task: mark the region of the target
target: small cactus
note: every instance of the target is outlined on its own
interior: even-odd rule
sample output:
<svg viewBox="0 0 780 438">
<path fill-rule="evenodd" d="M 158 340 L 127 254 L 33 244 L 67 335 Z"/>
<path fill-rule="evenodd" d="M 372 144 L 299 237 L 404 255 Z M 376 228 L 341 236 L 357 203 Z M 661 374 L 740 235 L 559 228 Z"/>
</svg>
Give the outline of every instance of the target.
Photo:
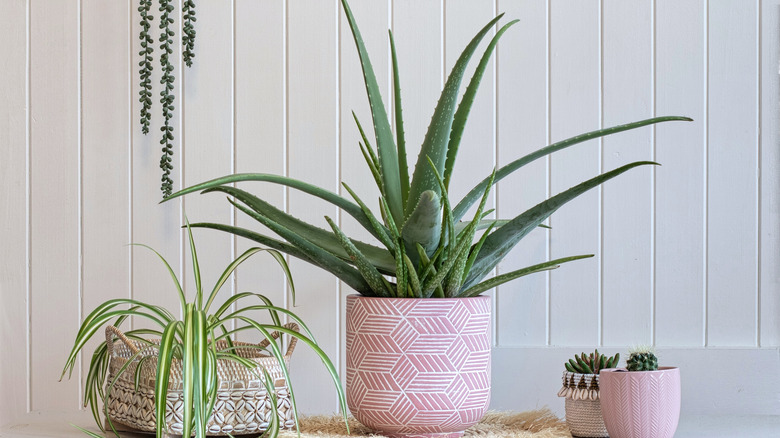
<svg viewBox="0 0 780 438">
<path fill-rule="evenodd" d="M 629 352 L 629 357 L 626 362 L 626 367 L 628 371 L 652 371 L 658 369 L 658 360 L 651 348 L 639 347 Z"/>
<path fill-rule="evenodd" d="M 608 357 L 604 354 L 600 354 L 597 349 L 588 355 L 584 352 L 579 355 L 575 355 L 573 359 L 569 359 L 569 361 L 564 363 L 565 367 L 569 372 L 587 374 L 599 374 L 601 369 L 616 367 L 619 361 L 619 353 L 614 356 Z"/>
</svg>

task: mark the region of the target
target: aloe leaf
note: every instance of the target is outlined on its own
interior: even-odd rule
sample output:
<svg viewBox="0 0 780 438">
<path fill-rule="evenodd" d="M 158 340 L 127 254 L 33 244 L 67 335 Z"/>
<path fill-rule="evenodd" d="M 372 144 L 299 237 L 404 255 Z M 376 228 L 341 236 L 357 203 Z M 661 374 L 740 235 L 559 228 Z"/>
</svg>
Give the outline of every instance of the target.
<svg viewBox="0 0 780 438">
<path fill-rule="evenodd" d="M 405 141 L 405 135 L 403 125 L 401 90 L 398 63 L 395 43 L 392 31 L 388 30 L 391 52 L 394 92 L 394 101 L 396 140 L 398 152 L 399 174 L 402 193 L 402 202 L 405 207 L 408 199 L 410 184 Z"/>
<path fill-rule="evenodd" d="M 504 225 L 509 222 L 509 220 L 501 219 L 482 219 L 477 223 L 476 231 L 484 230 L 493 226 L 500 226 Z M 472 221 L 461 221 L 455 224 L 455 234 L 460 235 L 463 231 Z"/>
<path fill-rule="evenodd" d="M 277 175 L 254 173 L 244 173 L 225 176 L 194 185 L 172 194 L 164 199 L 163 202 L 194 192 L 205 190 L 238 182 L 249 181 L 267 182 L 278 184 L 298 190 L 324 200 L 340 208 L 353 217 L 363 226 L 370 231 L 370 225 L 358 206 L 337 194 L 308 183 L 288 177 Z"/>
<path fill-rule="evenodd" d="M 360 60 L 372 115 L 383 185 L 383 193 L 396 220 L 396 226 L 400 227 L 401 222 L 404 218 L 403 213 L 404 205 L 402 201 L 400 177 L 398 163 L 398 156 L 389 121 L 369 56 L 351 10 L 346 0 L 342 0 L 342 5 L 352 32 Z"/>
<path fill-rule="evenodd" d="M 361 208 L 371 224 L 377 237 L 386 247 L 390 251 L 394 251 L 395 244 L 387 233 L 388 230 L 384 227 L 382 225 L 376 217 L 362 200 L 358 196 L 346 183 L 342 183 L 343 186 L 358 204 Z"/>
<path fill-rule="evenodd" d="M 232 196 L 246 205 L 256 213 L 284 227 L 302 238 L 327 251 L 347 261 L 348 256 L 344 251 L 336 237 L 330 232 L 302 221 L 243 190 L 227 186 L 222 186 L 210 190 L 223 192 Z M 384 248 L 377 247 L 360 241 L 355 241 L 355 245 L 369 258 L 374 265 L 386 272 L 393 272 L 395 265 L 392 254 Z M 370 232 L 374 232 L 373 226 L 371 226 Z"/>
<path fill-rule="evenodd" d="M 657 165 L 658 163 L 647 161 L 641 161 L 628 164 L 597 176 L 570 188 L 540 203 L 511 220 L 488 236 L 475 262 L 464 286 L 467 289 L 474 285 L 492 270 L 503 258 L 521 239 L 564 204 L 593 188 L 635 167 L 646 165 Z"/>
<path fill-rule="evenodd" d="M 371 157 L 369 153 L 370 149 L 363 144 L 362 142 L 358 142 L 361 152 L 367 164 L 376 184 L 380 191 L 382 190 L 381 174 L 377 166 L 371 161 Z"/>
<path fill-rule="evenodd" d="M 473 297 L 479 294 L 502 284 L 520 277 L 534 273 L 555 269 L 564 263 L 587 258 L 594 257 L 591 253 L 590 255 L 583 255 L 566 257 L 538 264 L 517 270 L 494 277 L 476 285 L 462 292 L 459 296 L 466 297 Z"/>
<path fill-rule="evenodd" d="M 441 231 L 441 212 L 442 208 L 440 198 L 438 194 L 431 189 L 422 193 L 419 198 L 417 205 L 408 217 L 402 228 L 402 234 L 404 241 L 411 243 L 419 243 L 425 250 L 429 257 L 434 252 L 440 243 Z"/>
<path fill-rule="evenodd" d="M 356 247 L 353 243 L 333 221 L 330 217 L 325 216 L 326 220 L 331 227 L 354 264 L 358 269 L 363 277 L 376 295 L 387 297 L 393 295 L 391 290 L 387 290 L 383 281 L 382 275 L 366 257 Z"/>
<path fill-rule="evenodd" d="M 155 383 L 155 394 L 167 394 L 171 364 L 173 357 L 173 346 L 175 342 L 176 327 L 181 322 L 175 322 L 168 325 L 163 332 L 158 353 L 157 373 Z M 157 438 L 163 438 L 166 427 L 165 419 L 166 405 L 166 397 L 155 397 L 154 403 L 155 403 Z"/>
<path fill-rule="evenodd" d="M 491 232 L 498 221 L 494 221 L 485 231 L 478 242 L 472 246 L 467 262 L 462 273 L 461 286 L 466 280 L 466 278 L 472 267 L 476 258 L 480 251 L 485 241 Z M 479 229 L 479 224 L 476 228 Z M 507 220 L 502 222 L 508 222 Z"/>
<path fill-rule="evenodd" d="M 450 181 L 454 167 L 457 154 L 467 120 L 482 78 L 491 58 L 493 52 L 501 36 L 513 25 L 520 20 L 513 20 L 501 27 L 501 28 L 491 40 L 482 57 L 465 91 L 454 117 L 452 124 L 452 129 L 447 150 L 447 156 L 443 174 L 444 178 L 445 187 L 449 188 Z"/>
<path fill-rule="evenodd" d="M 678 116 L 663 116 L 639 121 L 627 124 L 615 126 L 590 132 L 572 137 L 549 145 L 516 160 L 498 169 L 494 182 L 496 183 L 513 172 L 529 163 L 552 153 L 585 141 L 645 126 L 658 123 L 670 121 L 693 121 L 690 118 Z M 485 178 L 473 188 L 468 193 L 457 205 L 453 213 L 456 221 L 460 220 L 466 212 L 477 200 L 488 182 L 488 178 Z"/>
<path fill-rule="evenodd" d="M 423 192 L 433 190 L 439 195 L 439 186 L 427 160 L 430 159 L 439 173 L 443 173 L 444 169 L 459 87 L 466 70 L 468 62 L 483 38 L 503 15 L 503 13 L 492 20 L 478 32 L 464 50 L 456 62 L 447 80 L 436 107 L 430 124 L 422 145 L 413 174 L 408 201 L 406 205 L 406 213 L 411 214 L 412 209 L 415 208 Z"/>
<path fill-rule="evenodd" d="M 408 297 L 408 284 L 409 278 L 405 265 L 404 260 L 406 257 L 403 242 L 399 239 L 396 249 L 395 257 L 396 261 L 396 297 Z"/>
<path fill-rule="evenodd" d="M 421 284 L 413 263 L 411 259 L 405 254 L 403 260 L 407 270 L 409 278 L 409 284 L 413 293 L 416 298 L 423 298 Z"/>
<path fill-rule="evenodd" d="M 307 260 L 328 271 L 342 280 L 359 293 L 370 292 L 371 288 L 358 271 L 347 263 L 331 253 L 301 237 L 295 233 L 281 225 L 258 213 L 243 207 L 231 200 L 229 200 L 232 204 L 260 222 L 264 225 L 302 251 L 306 255 Z"/>
<path fill-rule="evenodd" d="M 365 133 L 363 127 L 354 111 L 352 111 L 352 115 L 358 129 L 360 136 L 363 141 L 364 142 L 360 145 L 365 147 L 366 153 L 371 162 L 367 159 L 368 164 L 378 170 L 381 168 L 379 161 L 376 155 L 373 150 L 372 145 Z M 377 183 L 378 188 L 382 189 L 381 181 Z"/>
<path fill-rule="evenodd" d="M 305 253 L 293 246 L 275 239 L 244 228 L 229 225 L 212 223 L 195 223 L 190 225 L 193 228 L 207 228 L 225 232 L 249 239 L 256 242 L 313 264 L 317 264 L 306 257 Z"/>
</svg>

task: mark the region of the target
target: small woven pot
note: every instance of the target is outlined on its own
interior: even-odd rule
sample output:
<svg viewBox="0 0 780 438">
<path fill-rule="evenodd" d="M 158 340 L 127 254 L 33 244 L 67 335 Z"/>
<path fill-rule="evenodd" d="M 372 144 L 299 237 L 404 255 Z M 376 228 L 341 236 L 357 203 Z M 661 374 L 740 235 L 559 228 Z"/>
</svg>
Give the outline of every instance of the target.
<svg viewBox="0 0 780 438">
<path fill-rule="evenodd" d="M 273 380 L 277 400 L 274 406 L 263 382 L 246 368 L 226 359 L 217 360 L 218 389 L 214 409 L 207 423 L 207 435 L 214 436 L 257 434 L 266 430 L 273 415 L 278 415 L 280 428 L 290 429 L 294 426 L 293 411 L 286 382 L 281 367 L 274 357 L 265 354 L 256 348 L 237 348 L 235 353 L 256 363 L 258 369 L 265 368 Z M 156 416 L 154 406 L 157 360 L 147 360 L 142 363 L 137 388 L 134 380 L 135 372 L 142 357 L 157 356 L 157 350 L 145 343 L 128 339 L 118 328 L 109 325 L 106 330 L 107 347 L 110 360 L 106 391 L 106 410 L 111 421 L 118 430 L 156 432 Z M 166 428 L 169 433 L 180 435 L 183 430 L 183 391 L 182 360 L 174 359 L 171 365 L 168 392 L 166 398 Z M 284 360 L 286 367 L 298 339 L 293 337 L 289 342 Z M 139 351 L 141 352 L 111 386 L 121 368 Z M 295 331 L 299 330 L 297 324 L 291 323 L 284 326 Z M 226 341 L 217 341 L 217 349 L 226 348 Z M 236 347 L 257 345 L 238 342 L 232 342 Z M 264 340 L 259 346 L 264 347 L 269 345 L 269 340 Z M 151 339 L 151 343 L 159 343 L 160 339 Z M 279 333 L 274 331 L 273 337 L 278 339 Z"/>
<path fill-rule="evenodd" d="M 562 377 L 563 385 L 557 396 L 565 398 L 566 422 L 573 436 L 578 437 L 604 438 L 609 436 L 602 416 L 600 400 L 599 375 L 574 373 L 566 371 Z"/>
</svg>

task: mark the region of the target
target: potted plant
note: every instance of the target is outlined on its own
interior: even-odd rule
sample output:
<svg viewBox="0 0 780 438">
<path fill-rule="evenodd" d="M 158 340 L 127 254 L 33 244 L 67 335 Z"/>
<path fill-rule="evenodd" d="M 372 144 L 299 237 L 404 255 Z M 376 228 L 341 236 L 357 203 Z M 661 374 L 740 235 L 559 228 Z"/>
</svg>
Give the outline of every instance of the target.
<svg viewBox="0 0 780 438">
<path fill-rule="evenodd" d="M 159 256 L 172 278 L 180 300 L 182 319 L 177 319 L 171 310 L 132 299 L 112 299 L 98 306 L 82 323 L 62 374 L 71 374 L 83 347 L 107 323 L 106 340 L 95 347 L 85 382 L 84 407 L 89 405 L 100 430 L 105 431 L 100 419 L 100 401 L 109 428 L 118 436 L 116 425 L 156 433 L 158 438 L 170 434 L 200 438 L 210 435 L 236 435 L 266 431 L 269 436 L 275 437 L 281 427 L 297 426 L 296 403 L 288 371 L 289 356 L 296 342 L 302 342 L 314 350 L 328 370 L 337 388 L 343 411 L 346 412 L 345 399 L 336 370 L 301 319 L 288 310 L 274 306 L 264 295 L 248 292 L 234 294 L 217 308 L 216 295 L 236 268 L 255 253 L 268 251 L 282 267 L 294 292 L 289 269 L 282 255 L 274 250 L 250 248 L 228 265 L 208 295 L 204 295 L 197 255 L 190 228 L 187 224 L 195 283 L 194 301 L 187 301 L 184 290 L 167 261 L 158 253 L 145 245 Z M 153 323 L 151 328 L 138 328 L 123 332 L 117 328 L 131 316 Z M 241 343 L 232 339 L 235 333 L 253 331 L 266 339 L 260 344 Z M 267 311 L 272 323 L 259 323 L 249 316 L 250 311 Z M 286 354 L 282 352 L 280 334 L 287 335 L 289 342 Z M 281 317 L 289 317 L 294 323 L 282 325 Z M 81 429 L 92 437 L 101 436 Z M 277 396 L 289 399 L 284 403 Z"/>
<path fill-rule="evenodd" d="M 260 174 L 234 174 L 195 185 L 170 195 L 167 200 L 197 191 L 226 193 L 229 202 L 279 236 L 282 240 L 244 228 L 224 224 L 204 223 L 192 225 L 233 233 L 286 253 L 330 271 L 359 294 L 347 297 L 347 397 L 351 412 L 364 424 L 388 434 L 424 434 L 459 433 L 478 421 L 488 407 L 490 382 L 490 299 L 480 294 L 498 285 L 528 274 L 556 268 L 562 263 L 593 256 L 579 255 L 543 262 L 485 280 L 510 249 L 560 207 L 586 191 L 637 166 L 657 164 L 649 161 L 634 162 L 591 178 L 544 201 L 509 220 L 489 220 L 485 205 L 492 185 L 532 161 L 587 140 L 661 122 L 690 119 L 683 117 L 660 117 L 594 131 L 554 143 L 495 170 L 454 205 L 448 195 L 458 148 L 477 89 L 498 41 L 517 20 L 503 25 L 489 41 L 457 108 L 456 103 L 469 59 L 502 15 L 488 22 L 463 50 L 445 84 L 413 170 L 408 168 L 404 134 L 398 64 L 392 32 L 389 37 L 393 67 L 395 135 L 392 129 L 361 34 L 346 0 L 341 0 L 360 59 L 374 127 L 373 145 L 355 116 L 362 153 L 380 191 L 377 214 L 345 183 L 344 187 L 352 200 L 302 181 L 278 175 Z M 264 181 L 288 186 L 332 203 L 357 220 L 380 244 L 365 243 L 348 237 L 329 217 L 325 218 L 330 230 L 306 223 L 232 184 L 245 181 Z M 462 221 L 469 208 L 478 206 L 471 220 Z"/>
<path fill-rule="evenodd" d="M 602 416 L 600 403 L 599 374 L 602 369 L 613 368 L 619 363 L 620 354 L 608 357 L 599 353 L 597 349 L 588 356 L 584 352 L 564 363 L 566 370 L 562 376 L 563 385 L 557 396 L 565 398 L 565 404 L 566 422 L 573 436 L 582 437 L 609 437 Z"/>
<path fill-rule="evenodd" d="M 679 420 L 681 397 L 679 368 L 675 367 L 658 367 L 657 357 L 649 347 L 640 347 L 632 351 L 626 362 L 626 369 L 615 369 L 601 370 L 601 404 L 604 421 L 610 436 L 614 438 L 673 438 Z"/>
</svg>

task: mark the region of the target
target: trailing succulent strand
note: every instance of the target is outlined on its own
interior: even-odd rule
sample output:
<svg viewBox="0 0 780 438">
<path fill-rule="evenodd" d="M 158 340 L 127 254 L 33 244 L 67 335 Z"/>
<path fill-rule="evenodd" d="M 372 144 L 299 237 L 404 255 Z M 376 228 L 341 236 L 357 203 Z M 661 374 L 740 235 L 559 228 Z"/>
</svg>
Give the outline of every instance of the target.
<svg viewBox="0 0 780 438">
<path fill-rule="evenodd" d="M 561 150 L 593 139 L 666 121 L 691 121 L 685 117 L 658 117 L 589 132 L 549 145 L 494 170 L 455 204 L 448 194 L 465 125 L 480 83 L 500 39 L 517 20 L 511 21 L 495 30 L 501 15 L 488 22 L 465 47 L 456 61 L 441 93 L 413 169 L 408 168 L 406 141 L 404 137 L 398 61 L 393 33 L 389 33 L 393 86 L 393 115 L 388 114 L 373 67 L 354 17 L 346 0 L 341 0 L 359 57 L 371 114 L 369 125 L 374 128 L 373 139 L 363 128 L 358 118 L 354 116 L 360 138 L 358 145 L 380 193 L 378 209 L 373 212 L 360 197 L 345 184 L 348 197 L 284 176 L 255 173 L 229 175 L 189 187 L 170 196 L 166 200 L 194 192 L 220 192 L 229 196 L 228 201 L 278 236 L 274 237 L 231 225 L 204 223 L 192 225 L 233 233 L 299 258 L 332 273 L 360 294 L 379 297 L 473 297 L 501 284 L 529 274 L 554 269 L 564 263 L 586 258 L 593 254 L 577 255 L 546 261 L 487 279 L 497 265 L 520 240 L 537 228 L 560 207 L 589 190 L 636 167 L 658 164 L 650 161 L 636 161 L 594 177 L 557 194 L 510 219 L 493 219 L 486 203 L 493 185 L 527 164 Z M 358 221 L 380 243 L 366 243 L 350 238 L 329 218 L 317 225 L 306 223 L 233 185 L 243 181 L 261 181 L 284 185 L 330 202 Z M 482 45 L 483 51 L 471 79 L 466 78 L 469 63 Z M 474 217 L 463 219 L 469 210 L 475 211 Z M 461 94 L 461 85 L 465 81 L 466 87 Z M 396 129 L 392 130 L 391 115 Z"/>
<path fill-rule="evenodd" d="M 163 88 L 160 93 L 164 123 L 160 129 L 162 133 L 160 144 L 163 145 L 160 166 L 163 172 L 161 180 L 161 189 L 165 197 L 172 193 L 173 182 L 171 177 L 173 149 L 172 142 L 174 138 L 171 120 L 173 116 L 175 96 L 173 92 L 175 78 L 173 74 L 174 67 L 170 60 L 173 51 L 172 46 L 175 32 L 170 28 L 174 21 L 170 14 L 175 10 L 171 0 L 160 0 L 160 22 L 159 27 L 161 31 L 159 39 L 161 52 L 160 59 L 162 74 L 160 82 Z"/>
<path fill-rule="evenodd" d="M 149 14 L 152 6 L 152 0 L 140 0 L 140 4 L 138 9 L 141 19 L 140 23 L 141 29 L 139 36 L 141 48 L 139 55 L 142 59 L 139 63 L 140 70 L 139 73 L 140 79 L 139 102 L 141 103 L 140 118 L 143 134 L 148 134 L 151 117 L 152 97 L 152 86 L 151 77 L 153 70 L 153 61 L 154 41 L 150 33 L 151 23 L 155 17 Z"/>
<path fill-rule="evenodd" d="M 164 196 L 171 195 L 173 184 L 171 177 L 174 133 L 174 128 L 171 122 L 173 116 L 175 96 L 174 91 L 175 84 L 174 67 L 171 61 L 175 33 L 172 28 L 174 5 L 173 0 L 159 0 L 160 21 L 159 25 L 160 33 L 159 39 L 160 47 L 161 83 L 160 100 L 162 107 L 163 124 L 160 128 L 162 151 L 160 166 L 162 171 L 161 190 Z M 151 122 L 153 65 L 154 39 L 150 31 L 154 17 L 150 13 L 154 0 L 140 0 L 139 11 L 141 29 L 139 35 L 141 46 L 139 54 L 141 58 L 139 76 L 140 81 L 139 100 L 141 104 L 140 121 L 143 134 L 148 134 Z M 184 0 L 182 8 L 182 57 L 187 67 L 191 67 L 194 56 L 195 39 L 196 5 L 194 0 Z"/>
<path fill-rule="evenodd" d="M 196 33 L 193 23 L 196 21 L 195 10 L 195 4 L 194 0 L 184 0 L 182 8 L 182 18 L 183 22 L 182 31 L 182 53 L 183 59 L 187 67 L 191 67 L 194 56 L 195 37 Z"/>
<path fill-rule="evenodd" d="M 629 357 L 626 362 L 626 369 L 629 371 L 652 371 L 658 369 L 658 360 L 656 356 L 650 348 L 641 347 L 630 352 Z"/>
<path fill-rule="evenodd" d="M 613 356 L 608 357 L 604 354 L 600 354 L 597 349 L 588 355 L 584 352 L 579 355 L 575 355 L 573 359 L 569 359 L 569 361 L 564 363 L 565 367 L 569 372 L 585 374 L 599 374 L 601 369 L 612 368 L 617 366 L 620 357 L 619 353 Z"/>
</svg>

